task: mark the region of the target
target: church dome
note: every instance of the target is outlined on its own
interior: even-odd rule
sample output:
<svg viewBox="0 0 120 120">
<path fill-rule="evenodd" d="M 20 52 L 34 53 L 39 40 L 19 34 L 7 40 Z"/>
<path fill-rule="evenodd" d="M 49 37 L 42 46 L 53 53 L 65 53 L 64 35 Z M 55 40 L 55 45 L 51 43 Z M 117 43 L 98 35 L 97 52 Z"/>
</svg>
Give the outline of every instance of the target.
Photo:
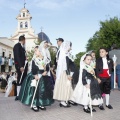
<svg viewBox="0 0 120 120">
<path fill-rule="evenodd" d="M 43 40 L 50 42 L 50 41 L 49 37 L 43 32 L 41 32 L 38 34 L 38 38 L 42 41 L 45 41 Z"/>
</svg>

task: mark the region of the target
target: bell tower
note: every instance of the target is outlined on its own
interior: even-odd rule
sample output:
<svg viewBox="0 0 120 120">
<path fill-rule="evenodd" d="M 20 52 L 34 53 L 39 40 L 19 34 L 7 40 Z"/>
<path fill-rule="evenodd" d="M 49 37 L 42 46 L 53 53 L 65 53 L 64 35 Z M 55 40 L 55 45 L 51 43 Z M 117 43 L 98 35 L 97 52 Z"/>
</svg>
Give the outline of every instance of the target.
<svg viewBox="0 0 120 120">
<path fill-rule="evenodd" d="M 16 19 L 18 20 L 18 30 L 22 31 L 27 30 L 29 30 L 31 27 L 31 20 L 32 18 L 29 12 L 26 8 L 23 8 L 20 12 L 20 13 L 17 17 Z"/>
<path fill-rule="evenodd" d="M 17 18 L 16 18 L 18 23 L 17 28 L 15 32 L 11 37 L 10 39 L 14 41 L 16 44 L 18 42 L 19 36 L 23 35 L 24 34 L 26 39 L 26 43 L 25 47 L 26 45 L 26 50 L 28 50 L 28 51 L 32 49 L 32 47 L 36 46 L 35 45 L 35 44 L 34 40 L 35 42 L 38 38 L 37 34 L 36 36 L 35 33 L 35 32 L 31 25 L 31 21 L 32 17 L 29 12 L 29 10 L 27 10 L 25 6 L 26 4 L 24 1 L 24 8 L 21 9 L 19 14 L 18 14 Z"/>
</svg>

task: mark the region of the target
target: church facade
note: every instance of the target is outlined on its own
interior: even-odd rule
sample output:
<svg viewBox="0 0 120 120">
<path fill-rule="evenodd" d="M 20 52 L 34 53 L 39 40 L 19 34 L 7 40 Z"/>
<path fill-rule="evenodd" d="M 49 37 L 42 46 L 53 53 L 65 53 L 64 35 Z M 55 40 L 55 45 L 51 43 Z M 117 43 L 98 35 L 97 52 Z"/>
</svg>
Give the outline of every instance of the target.
<svg viewBox="0 0 120 120">
<path fill-rule="evenodd" d="M 25 46 L 26 52 L 30 51 L 34 48 L 36 44 L 34 43 L 38 43 L 38 41 L 40 42 L 45 40 L 49 42 L 52 46 L 52 43 L 51 43 L 49 38 L 41 29 L 41 32 L 36 35 L 34 30 L 31 25 L 32 16 L 31 15 L 29 11 L 29 10 L 26 9 L 24 5 L 24 8 L 21 9 L 20 12 L 16 18 L 17 20 L 17 28 L 13 35 L 9 38 L 5 37 L 0 37 L 0 59 L 1 61 L 1 57 L 6 57 L 8 59 L 10 55 L 12 59 L 14 57 L 13 54 L 13 48 L 15 44 L 19 42 L 19 37 L 22 35 L 24 35 L 26 39 L 26 43 Z M 53 47 L 51 48 L 56 49 L 56 47 L 51 46 Z"/>
</svg>

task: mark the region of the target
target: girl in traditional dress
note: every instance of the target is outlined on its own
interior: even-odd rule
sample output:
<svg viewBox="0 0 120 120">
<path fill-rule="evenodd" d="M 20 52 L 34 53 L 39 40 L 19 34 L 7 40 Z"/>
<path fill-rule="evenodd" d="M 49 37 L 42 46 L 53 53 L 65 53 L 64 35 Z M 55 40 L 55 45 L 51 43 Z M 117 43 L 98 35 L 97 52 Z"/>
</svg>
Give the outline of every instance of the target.
<svg viewBox="0 0 120 120">
<path fill-rule="evenodd" d="M 39 47 L 39 49 L 41 52 L 42 56 L 44 56 L 44 60 L 49 68 L 51 67 L 51 57 L 49 49 L 51 45 L 46 41 L 42 41 Z M 51 84 L 53 89 L 54 89 L 55 79 L 54 78 L 51 70 L 49 70 L 48 74 L 50 77 Z M 46 45 L 46 47 L 43 46 Z"/>
<path fill-rule="evenodd" d="M 69 70 L 71 70 L 70 67 L 70 59 L 68 58 L 68 54 L 71 49 L 72 44 L 70 43 L 72 42 L 67 41 L 63 43 L 62 44 L 60 48 L 60 52 L 58 62 L 56 74 L 56 79 L 54 91 L 54 96 L 53 98 L 62 102 L 60 102 L 60 107 L 70 107 L 69 102 L 68 102 L 70 99 L 73 92 L 72 84 L 71 79 L 72 81 L 72 77 L 71 72 L 73 72 Z M 74 102 L 73 103 L 74 105 Z"/>
<path fill-rule="evenodd" d="M 51 84 L 50 77 L 48 74 L 49 70 L 49 66 L 48 66 L 46 61 L 44 60 L 44 56 L 42 56 L 42 54 L 38 47 L 36 47 L 35 50 L 35 54 L 33 58 L 32 59 L 32 68 L 31 73 L 29 73 L 25 79 L 20 92 L 19 98 L 23 104 L 30 105 L 31 105 L 32 99 L 33 99 L 33 101 L 32 110 L 36 111 L 36 112 L 40 110 L 38 109 L 45 110 L 46 110 L 45 106 L 51 105 L 54 101 L 53 100 L 53 93 Z M 35 90 L 36 85 L 36 81 L 37 81 L 39 80 L 38 86 L 37 89 L 35 96 L 34 100 L 33 98 L 33 95 Z M 45 42 L 44 47 L 47 47 L 47 45 Z M 41 46 L 40 49 L 42 49 Z"/>
<path fill-rule="evenodd" d="M 90 65 L 92 58 L 90 54 L 86 54 L 82 56 L 80 63 L 80 72 L 79 81 L 74 91 L 72 98 L 72 100 L 79 104 L 82 104 L 84 106 L 83 110 L 85 111 L 83 112 L 90 113 L 89 102 L 90 104 L 90 99 L 91 97 L 92 103 L 92 105 L 98 105 L 103 103 L 103 98 L 102 100 L 101 92 L 99 86 L 100 80 L 96 78 L 95 73 L 93 67 L 90 66 Z M 89 97 L 88 93 L 89 94 L 88 90 L 90 89 L 91 96 L 90 97 L 89 99 Z M 92 81 L 90 82 L 92 83 L 88 84 L 88 80 Z M 97 110 L 93 109 L 91 110 L 94 112 Z"/>
</svg>

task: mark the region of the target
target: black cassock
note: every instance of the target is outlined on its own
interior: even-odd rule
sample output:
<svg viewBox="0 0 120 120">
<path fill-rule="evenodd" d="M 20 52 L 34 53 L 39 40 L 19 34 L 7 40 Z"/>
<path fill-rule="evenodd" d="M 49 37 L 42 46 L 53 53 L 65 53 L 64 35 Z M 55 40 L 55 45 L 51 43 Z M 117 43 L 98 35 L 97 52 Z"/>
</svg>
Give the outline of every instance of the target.
<svg viewBox="0 0 120 120">
<path fill-rule="evenodd" d="M 20 70 L 21 67 L 24 67 L 26 58 L 26 54 L 25 56 L 26 52 L 25 50 L 22 46 L 21 43 L 17 43 L 14 47 L 13 49 L 14 57 L 15 67 L 18 75 L 17 80 L 17 84 L 18 86 L 22 84 L 23 81 L 27 74 L 27 64 L 22 78 L 21 83 L 19 83 L 21 75 L 22 74 Z"/>
</svg>

